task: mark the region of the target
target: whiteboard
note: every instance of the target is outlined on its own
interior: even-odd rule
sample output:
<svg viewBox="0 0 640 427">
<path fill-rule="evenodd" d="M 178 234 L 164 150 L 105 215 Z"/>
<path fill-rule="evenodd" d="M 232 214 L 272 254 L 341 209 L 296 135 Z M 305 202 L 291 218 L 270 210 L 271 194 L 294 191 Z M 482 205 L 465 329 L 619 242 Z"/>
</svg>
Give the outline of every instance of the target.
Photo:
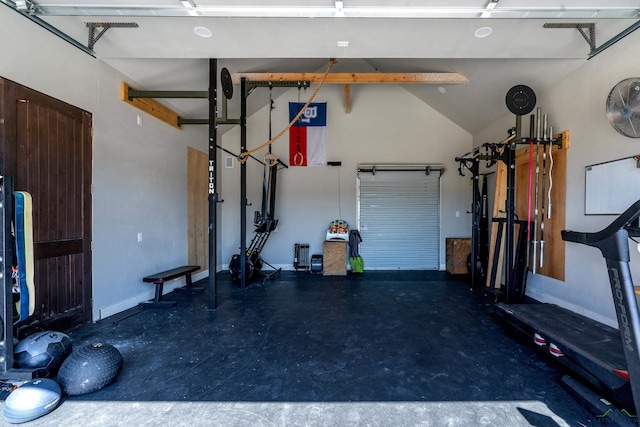
<svg viewBox="0 0 640 427">
<path fill-rule="evenodd" d="M 640 161 L 636 160 L 638 156 L 634 156 L 608 162 L 586 166 L 585 171 L 585 214 L 589 215 L 606 214 L 619 214 L 623 212 L 630 206 L 640 199 Z"/>
</svg>

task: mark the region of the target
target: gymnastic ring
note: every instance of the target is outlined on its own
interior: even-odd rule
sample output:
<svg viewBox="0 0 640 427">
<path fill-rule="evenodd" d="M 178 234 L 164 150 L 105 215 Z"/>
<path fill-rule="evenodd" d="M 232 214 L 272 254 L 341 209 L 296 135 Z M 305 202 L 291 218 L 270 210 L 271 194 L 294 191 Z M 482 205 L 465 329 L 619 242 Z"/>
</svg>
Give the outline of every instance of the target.
<svg viewBox="0 0 640 427">
<path fill-rule="evenodd" d="M 304 162 L 304 158 L 303 154 L 299 151 L 294 155 L 293 161 L 294 159 L 294 165 L 297 166 L 302 166 Z"/>
<path fill-rule="evenodd" d="M 276 165 L 277 163 L 277 157 L 272 153 L 266 153 L 264 156 L 264 163 L 268 166 L 270 167 Z"/>
</svg>

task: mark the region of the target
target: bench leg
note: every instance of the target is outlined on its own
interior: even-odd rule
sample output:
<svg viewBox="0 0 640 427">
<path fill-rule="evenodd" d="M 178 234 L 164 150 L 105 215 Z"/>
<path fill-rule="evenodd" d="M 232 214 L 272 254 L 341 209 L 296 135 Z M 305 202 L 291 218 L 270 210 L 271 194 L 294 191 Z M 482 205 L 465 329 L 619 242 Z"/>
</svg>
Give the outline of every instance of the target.
<svg viewBox="0 0 640 427">
<path fill-rule="evenodd" d="M 156 287 L 154 300 L 139 303 L 139 306 L 143 307 L 160 308 L 172 308 L 176 306 L 176 301 L 163 301 L 163 282 L 155 283 Z"/>
<path fill-rule="evenodd" d="M 186 286 L 184 287 L 174 289 L 174 292 L 186 293 L 191 294 L 200 293 L 204 292 L 204 288 L 198 287 L 193 287 L 192 284 L 192 277 L 191 273 L 189 273 L 185 275 L 186 282 Z"/>
</svg>

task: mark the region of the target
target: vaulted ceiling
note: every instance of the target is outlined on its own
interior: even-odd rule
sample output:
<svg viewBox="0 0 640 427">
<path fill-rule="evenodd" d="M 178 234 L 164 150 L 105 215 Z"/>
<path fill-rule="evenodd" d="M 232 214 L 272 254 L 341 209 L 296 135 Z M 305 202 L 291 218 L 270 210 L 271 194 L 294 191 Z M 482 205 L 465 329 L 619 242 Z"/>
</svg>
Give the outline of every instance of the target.
<svg viewBox="0 0 640 427">
<path fill-rule="evenodd" d="M 5 5 L 51 29 L 77 46 L 124 73 L 144 90 L 207 90 L 209 75 L 208 58 L 217 58 L 219 65 L 233 72 L 316 72 L 324 70 L 330 57 L 339 59 L 334 72 L 457 72 L 467 77 L 469 83 L 453 85 L 431 84 L 401 86 L 472 134 L 507 112 L 504 100 L 508 89 L 517 84 L 525 84 L 538 92 L 548 88 L 607 47 L 639 26 L 640 8 L 637 1 L 603 0 L 415 0 L 394 1 L 372 0 L 138 0 L 134 2 L 119 0 L 103 0 L 99 2 L 60 0 L 0 0 Z M 205 100 L 160 100 L 186 118 L 202 118 L 208 116 Z M 263 97 L 250 97 L 249 111 L 254 111 L 267 101 Z M 105 32 L 105 23 L 114 24 Z"/>
</svg>

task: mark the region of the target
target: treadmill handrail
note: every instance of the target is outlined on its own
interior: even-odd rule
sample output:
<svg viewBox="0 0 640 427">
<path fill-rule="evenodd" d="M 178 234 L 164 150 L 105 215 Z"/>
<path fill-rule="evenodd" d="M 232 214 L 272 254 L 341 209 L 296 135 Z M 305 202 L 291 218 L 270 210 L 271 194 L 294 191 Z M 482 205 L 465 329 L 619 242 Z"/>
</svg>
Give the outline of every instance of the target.
<svg viewBox="0 0 640 427">
<path fill-rule="evenodd" d="M 640 200 L 638 200 L 620 215 L 609 225 L 600 231 L 594 232 L 579 232 L 568 230 L 562 230 L 562 240 L 585 244 L 591 246 L 595 246 L 600 242 L 614 235 L 614 234 L 622 229 L 630 228 L 631 223 L 632 223 L 640 217 Z"/>
</svg>

